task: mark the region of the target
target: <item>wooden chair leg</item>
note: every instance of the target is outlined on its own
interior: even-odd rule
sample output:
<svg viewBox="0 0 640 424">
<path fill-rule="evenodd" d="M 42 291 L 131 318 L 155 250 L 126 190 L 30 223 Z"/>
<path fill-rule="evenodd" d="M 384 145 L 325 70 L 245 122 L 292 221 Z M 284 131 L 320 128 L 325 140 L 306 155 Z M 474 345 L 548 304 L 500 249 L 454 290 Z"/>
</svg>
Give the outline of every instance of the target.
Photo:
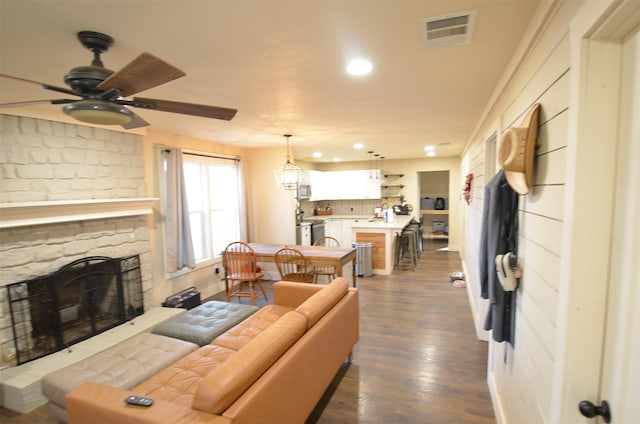
<svg viewBox="0 0 640 424">
<path fill-rule="evenodd" d="M 265 290 L 263 286 L 262 281 L 257 281 L 259 287 L 266 302 L 268 303 L 268 298 Z"/>
</svg>

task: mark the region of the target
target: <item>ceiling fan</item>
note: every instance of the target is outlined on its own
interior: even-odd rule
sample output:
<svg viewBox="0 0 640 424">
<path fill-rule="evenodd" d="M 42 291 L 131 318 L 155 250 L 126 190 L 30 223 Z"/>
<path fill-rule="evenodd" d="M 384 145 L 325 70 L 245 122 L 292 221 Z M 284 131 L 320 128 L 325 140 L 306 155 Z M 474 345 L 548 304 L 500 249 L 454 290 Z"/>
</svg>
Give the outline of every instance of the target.
<svg viewBox="0 0 640 424">
<path fill-rule="evenodd" d="M 128 100 L 124 99 L 139 92 L 164 84 L 187 74 L 149 53 L 143 53 L 117 72 L 105 68 L 99 56 L 113 44 L 113 39 L 107 35 L 92 31 L 80 31 L 77 35 L 82 45 L 94 53 L 94 58 L 89 66 L 80 66 L 72 68 L 64 78 L 65 82 L 71 89 L 59 87 L 23 78 L 0 73 L 0 77 L 41 85 L 44 89 L 79 97 L 81 99 L 54 99 L 0 104 L 0 107 L 12 107 L 42 103 L 63 104 L 63 113 L 84 122 L 103 125 L 120 125 L 127 130 L 151 125 L 130 110 L 127 106 L 215 119 L 230 120 L 236 115 L 236 109 L 138 97 Z"/>
</svg>

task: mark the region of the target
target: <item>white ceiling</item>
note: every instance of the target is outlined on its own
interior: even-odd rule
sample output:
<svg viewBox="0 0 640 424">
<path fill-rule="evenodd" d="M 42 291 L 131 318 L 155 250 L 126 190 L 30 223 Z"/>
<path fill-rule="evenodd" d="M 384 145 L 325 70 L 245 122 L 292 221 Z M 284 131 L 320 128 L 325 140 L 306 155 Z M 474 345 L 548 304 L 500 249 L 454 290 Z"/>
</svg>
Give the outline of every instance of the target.
<svg viewBox="0 0 640 424">
<path fill-rule="evenodd" d="M 82 29 L 106 33 L 115 39 L 114 46 L 101 57 L 106 67 L 117 71 L 145 50 L 184 70 L 187 76 L 138 94 L 145 97 L 236 108 L 239 112 L 231 122 L 136 109 L 152 128 L 228 144 L 254 147 L 285 146 L 283 134 L 290 133 L 294 158 L 311 161 L 314 150 L 323 152 L 322 162 L 339 156 L 344 160 L 368 160 L 368 149 L 389 159 L 424 157 L 424 146 L 435 145 L 438 156 L 458 155 L 469 138 L 540 0 L 488 0 L 268 1 L 164 0 L 146 1 L 110 0 L 58 1 L 0 0 L 0 72 L 63 87 L 63 77 L 72 67 L 89 64 L 93 55 L 78 42 L 75 34 Z M 429 50 L 423 48 L 419 20 L 426 18 L 475 9 L 476 21 L 470 44 Z M 33 85 L 0 78 L 0 103 L 66 97 Z M 16 113 L 61 120 L 66 118 L 59 105 L 45 105 L 1 109 L 2 113 Z M 365 57 L 374 63 L 373 73 L 356 79 L 343 72 L 348 58 Z M 355 142 L 365 143 L 362 152 L 351 148 Z"/>
</svg>

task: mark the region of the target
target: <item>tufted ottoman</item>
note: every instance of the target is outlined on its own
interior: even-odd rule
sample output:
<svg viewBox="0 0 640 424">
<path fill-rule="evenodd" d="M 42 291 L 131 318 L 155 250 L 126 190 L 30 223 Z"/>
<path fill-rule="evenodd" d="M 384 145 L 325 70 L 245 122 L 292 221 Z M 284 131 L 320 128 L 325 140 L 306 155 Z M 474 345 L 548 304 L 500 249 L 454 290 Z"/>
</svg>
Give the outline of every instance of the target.
<svg viewBox="0 0 640 424">
<path fill-rule="evenodd" d="M 196 350 L 198 346 L 192 343 L 177 339 L 149 333 L 140 333 L 112 347 L 74 364 L 60 369 L 45 376 L 41 381 L 42 392 L 49 400 L 50 408 L 53 416 L 63 422 L 67 422 L 67 416 L 64 399 L 65 395 L 84 382 L 91 381 L 107 384 L 118 388 L 129 389 L 134 387 L 191 352 Z"/>
<path fill-rule="evenodd" d="M 257 306 L 217 301 L 209 301 L 207 302 L 165 321 L 153 328 L 152 333 L 181 339 L 202 346 L 209 344 L 213 339 L 225 332 L 253 314 L 259 309 Z"/>
</svg>

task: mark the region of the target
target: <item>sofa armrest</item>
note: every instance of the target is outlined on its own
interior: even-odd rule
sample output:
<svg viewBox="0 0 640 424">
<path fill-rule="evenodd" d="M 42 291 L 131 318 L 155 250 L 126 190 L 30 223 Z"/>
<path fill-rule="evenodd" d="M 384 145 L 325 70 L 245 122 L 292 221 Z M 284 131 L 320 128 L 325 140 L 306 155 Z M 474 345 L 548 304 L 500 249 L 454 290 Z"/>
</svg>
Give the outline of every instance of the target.
<svg viewBox="0 0 640 424">
<path fill-rule="evenodd" d="M 126 397 L 135 393 L 110 386 L 93 382 L 86 382 L 66 395 L 65 401 L 70 424 L 82 424 L 86 423 L 97 424 L 152 424 L 166 422 L 174 424 L 231 424 L 230 420 L 221 416 L 201 412 L 176 404 L 161 400 L 157 400 L 149 407 L 143 407 L 128 405 L 123 401 Z"/>
<path fill-rule="evenodd" d="M 294 309 L 296 308 L 310 297 L 326 286 L 314 284 L 283 281 L 279 281 L 274 284 L 274 304 L 289 307 Z"/>
</svg>

